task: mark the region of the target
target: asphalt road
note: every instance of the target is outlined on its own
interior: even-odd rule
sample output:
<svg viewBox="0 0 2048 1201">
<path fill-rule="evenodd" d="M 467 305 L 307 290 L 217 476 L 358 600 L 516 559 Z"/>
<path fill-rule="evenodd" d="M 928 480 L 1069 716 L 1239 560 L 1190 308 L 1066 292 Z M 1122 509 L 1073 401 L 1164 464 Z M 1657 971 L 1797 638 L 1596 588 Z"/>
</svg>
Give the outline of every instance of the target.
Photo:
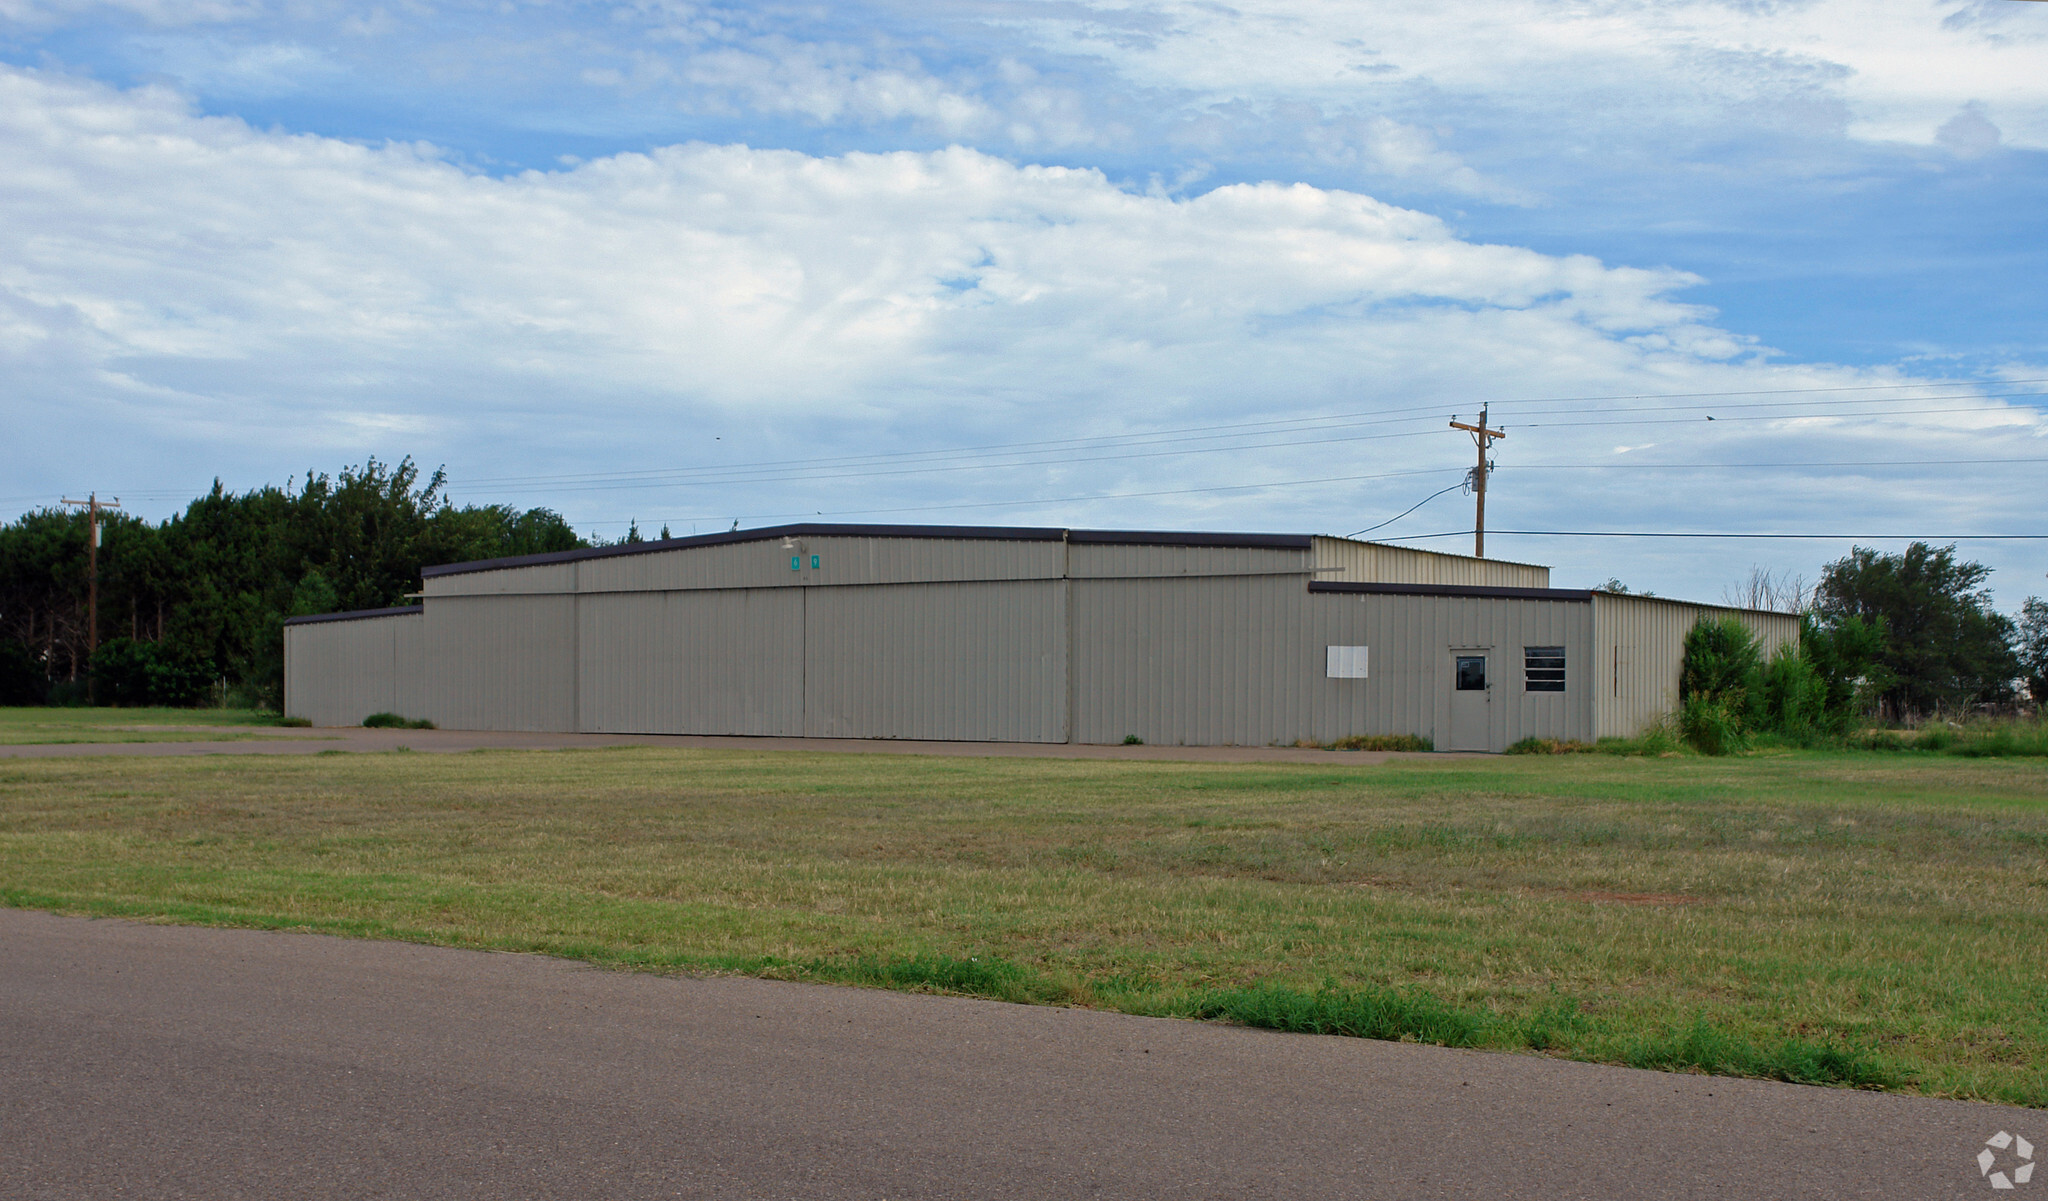
<svg viewBox="0 0 2048 1201">
<path fill-rule="evenodd" d="M 679 979 L 597 970 L 558 960 L 281 933 L 165 927 L 0 910 L 0 1195 L 10 1198 L 1575 1198 L 1958 1197 L 1991 1195 L 1973 1157 L 2002 1128 L 2048 1151 L 2048 1112 L 1601 1067 L 1501 1055 L 956 999 L 740 979 Z"/>
</svg>

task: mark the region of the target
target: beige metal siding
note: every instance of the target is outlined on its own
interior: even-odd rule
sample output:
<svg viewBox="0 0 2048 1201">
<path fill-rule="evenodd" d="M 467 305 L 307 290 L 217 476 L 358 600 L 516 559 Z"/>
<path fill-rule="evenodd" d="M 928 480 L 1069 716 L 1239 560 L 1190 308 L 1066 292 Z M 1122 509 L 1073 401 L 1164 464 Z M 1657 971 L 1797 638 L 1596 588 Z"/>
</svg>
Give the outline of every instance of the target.
<svg viewBox="0 0 2048 1201">
<path fill-rule="evenodd" d="M 1328 593 L 1313 593 L 1310 597 L 1314 652 L 1329 644 L 1371 646 L 1371 672 L 1365 680 L 1325 679 L 1319 671 L 1309 682 L 1318 716 L 1310 737 L 1324 743 L 1355 734 L 1415 734 L 1427 737 L 1440 749 L 1448 749 L 1453 655 L 1481 649 L 1488 654 L 1488 749 L 1499 750 L 1525 737 L 1591 739 L 1595 693 L 1591 606 L 1582 601 Z M 1537 646 L 1563 646 L 1566 659 L 1566 688 L 1563 693 L 1526 692 L 1525 650 Z"/>
<path fill-rule="evenodd" d="M 369 618 L 285 626 L 285 713 L 324 726 L 359 725 L 367 715 L 390 711 L 409 717 L 421 715 L 419 650 L 424 617 L 416 613 Z"/>
<path fill-rule="evenodd" d="M 1550 572 L 1548 567 L 1458 555 L 1318 535 L 1313 540 L 1315 579 L 1325 582 L 1394 583 L 1549 588 Z"/>
<path fill-rule="evenodd" d="M 580 598 L 579 698 L 583 731 L 609 732 L 794 736 L 803 734 L 803 592 L 791 588 L 708 591 L 611 593 Z"/>
<path fill-rule="evenodd" d="M 579 591 L 586 593 L 990 580 L 1057 578 L 1061 574 L 1063 544 L 1057 541 L 873 537 L 869 536 L 807 536 L 587 558 L 569 563 L 495 569 L 429 578 L 424 589 L 427 597 Z"/>
<path fill-rule="evenodd" d="M 570 593 L 577 590 L 579 564 L 571 562 L 501 569 L 431 577 L 423 581 L 422 597 L 505 595 Z"/>
<path fill-rule="evenodd" d="M 1304 549 L 1253 547 L 1170 546 L 1078 543 L 1069 545 L 1067 572 L 1075 579 L 1137 578 L 1288 574 L 1305 577 L 1309 566 L 1309 553 Z"/>
<path fill-rule="evenodd" d="M 941 583 L 805 589 L 804 733 L 813 737 L 891 738 L 1052 742 L 1065 738 L 1064 587 L 1059 581 L 1014 581 L 998 583 Z"/>
<path fill-rule="evenodd" d="M 867 537 L 801 537 L 801 572 L 804 583 L 824 586 L 1058 579 L 1063 569 L 1063 544 L 1058 541 L 1032 541 L 917 539 Z M 776 544 L 784 575 L 788 575 L 788 553 Z M 820 560 L 816 569 L 810 566 L 812 555 Z"/>
<path fill-rule="evenodd" d="M 1589 738 L 1592 730 L 1591 608 L 1581 601 L 1308 592 L 1299 577 L 1214 577 L 1188 580 L 1095 580 L 1074 582 L 1074 739 L 1081 742 L 1118 742 L 1133 734 L 1151 744 L 1260 746 L 1306 740 L 1323 743 L 1355 734 L 1418 734 L 1444 746 L 1449 718 L 1451 656 L 1455 648 L 1485 648 L 1489 655 L 1488 746 L 1496 751 L 1523 737 Z M 1566 692 L 1524 693 L 1521 655 L 1529 645 L 1566 647 Z M 1370 646 L 1371 673 L 1364 680 L 1332 680 L 1323 671 L 1330 646 Z"/>
<path fill-rule="evenodd" d="M 1597 592 L 1594 599 L 1596 653 L 1601 680 L 1594 721 L 1598 737 L 1632 737 L 1676 709 L 1684 637 L 1702 616 L 1736 616 L 1761 639 L 1767 656 L 1783 646 L 1798 646 L 1799 616 Z"/>
<path fill-rule="evenodd" d="M 1078 580 L 1074 582 L 1075 741 L 1114 744 L 1133 734 L 1149 743 L 1177 745 L 1263 745 L 1305 736 L 1310 728 L 1309 698 L 1301 676 L 1309 670 L 1322 674 L 1322 646 L 1311 648 L 1305 622 L 1308 598 L 1303 577 L 1275 575 L 1182 579 Z"/>
<path fill-rule="evenodd" d="M 577 598 L 572 595 L 496 596 L 430 598 L 425 609 L 425 715 L 447 729 L 534 731 L 573 731 L 577 729 Z"/>
<path fill-rule="evenodd" d="M 394 619 L 392 628 L 394 672 L 393 711 L 409 718 L 425 717 L 428 703 L 426 688 L 426 622 L 423 612 Z"/>
</svg>

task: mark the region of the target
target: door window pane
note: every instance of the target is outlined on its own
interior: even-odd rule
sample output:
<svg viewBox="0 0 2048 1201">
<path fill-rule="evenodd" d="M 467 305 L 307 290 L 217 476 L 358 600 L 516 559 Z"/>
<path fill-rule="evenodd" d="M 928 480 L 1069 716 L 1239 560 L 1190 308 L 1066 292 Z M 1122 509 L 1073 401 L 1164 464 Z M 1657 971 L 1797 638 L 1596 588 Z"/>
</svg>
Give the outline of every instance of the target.
<svg viewBox="0 0 2048 1201">
<path fill-rule="evenodd" d="M 1456 656 L 1456 689 L 1460 691 L 1485 690 L 1487 686 L 1486 673 L 1486 657 L 1482 655 L 1466 656 Z"/>
</svg>

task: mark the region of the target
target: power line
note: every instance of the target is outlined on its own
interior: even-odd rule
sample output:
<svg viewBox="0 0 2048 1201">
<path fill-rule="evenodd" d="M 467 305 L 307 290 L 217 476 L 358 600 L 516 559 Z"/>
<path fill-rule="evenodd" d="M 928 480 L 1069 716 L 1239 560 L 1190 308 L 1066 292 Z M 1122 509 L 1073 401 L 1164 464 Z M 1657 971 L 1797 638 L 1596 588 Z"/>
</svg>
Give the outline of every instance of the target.
<svg viewBox="0 0 2048 1201">
<path fill-rule="evenodd" d="M 598 483 L 608 481 L 652 481 L 680 475 L 723 476 L 751 472 L 785 472 L 803 468 L 853 467 L 969 455 L 1043 455 L 1065 450 L 1113 449 L 1187 441 L 1215 441 L 1227 438 L 1278 435 L 1434 418 L 1446 412 L 1446 403 L 1406 408 L 1371 410 L 1252 422 L 1216 424 L 1136 433 L 870 454 L 613 472 L 480 477 L 464 481 L 464 486 Z M 1689 399 L 1926 388 L 1975 388 L 1971 384 L 1935 383 L 1733 392 L 1575 398 L 1547 398 L 1494 402 L 1502 405 L 1566 403 L 1646 399 Z M 2042 392 L 1990 393 L 1975 391 L 1951 396 L 1907 396 L 1894 399 L 1974 401 L 2048 396 Z M 1819 401 L 1750 403 L 1741 408 L 1773 408 L 1876 403 L 1873 397 Z M 1699 405 L 1625 409 L 1586 410 L 1590 414 L 1718 407 Z M 1894 410 L 1841 416 L 1886 416 L 1899 412 Z M 1905 413 L 1971 411 L 1966 409 L 1925 409 Z M 2007 384 L 2047 382 L 2021 379 Z M 1305 444 L 1290 442 L 1264 445 L 1288 446 Z M 1773 419 L 1762 414 L 1742 419 Z M 1253 446 L 1227 449 L 1259 449 Z M 1568 423 L 1548 422 L 1553 427 Z"/>
<path fill-rule="evenodd" d="M 1464 486 L 1462 482 L 1451 485 L 1432 494 L 1400 514 L 1374 525 L 1347 535 L 1352 538 L 1380 529 L 1411 514 L 1438 497 Z"/>
<path fill-rule="evenodd" d="M 1421 437 L 1435 431 L 1426 429 L 1401 432 L 1331 436 L 1242 444 L 1002 462 L 975 462 L 893 467 L 877 470 L 832 470 L 804 472 L 792 467 L 759 469 L 755 474 L 742 474 L 744 468 L 710 468 L 614 477 L 605 481 L 529 484 L 522 490 L 529 493 L 616 491 L 647 488 L 726 487 L 750 484 L 812 482 L 942 474 L 1037 467 L 1064 467 L 1082 463 L 1119 462 L 1202 454 L 1233 453 L 1297 447 Z M 1675 424 L 1702 425 L 1695 419 L 1645 419 L 1632 421 L 1551 423 L 1551 428 Z M 1797 420 L 1781 414 L 1739 415 L 1716 419 L 1724 423 L 1767 420 Z M 1895 412 L 1829 414 L 1833 418 L 1882 418 L 1902 414 Z M 1906 414 L 1977 412 L 1975 408 L 1909 409 Z"/>
<path fill-rule="evenodd" d="M 2048 540 L 2048 534 L 1935 534 L 1759 533 L 1692 531 L 1495 530 L 1497 534 L 1537 536 L 1631 538 L 1818 540 L 1846 540 L 1951 542 L 2001 540 Z M 1387 538 L 1383 541 L 1403 541 L 1470 536 L 1471 529 Z"/>
</svg>

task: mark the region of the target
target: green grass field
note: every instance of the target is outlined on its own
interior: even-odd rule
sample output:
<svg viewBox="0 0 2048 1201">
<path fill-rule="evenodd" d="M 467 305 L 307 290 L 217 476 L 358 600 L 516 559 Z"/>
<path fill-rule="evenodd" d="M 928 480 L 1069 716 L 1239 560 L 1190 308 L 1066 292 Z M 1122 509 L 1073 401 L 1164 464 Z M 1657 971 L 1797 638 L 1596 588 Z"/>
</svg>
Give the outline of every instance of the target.
<svg viewBox="0 0 2048 1201">
<path fill-rule="evenodd" d="M 276 714 L 236 709 L 142 708 L 0 708 L 0 745 L 246 740 L 274 736 L 269 733 L 232 727 L 277 727 L 280 718 Z"/>
<path fill-rule="evenodd" d="M 1873 1086 L 2048 1107 L 2048 773 L 2039 761 L 1790 752 L 1728 759 L 1546 756 L 1321 767 L 618 749 L 603 751 L 23 760 L 0 763 L 0 899 L 12 906 L 200 923 L 292 928 L 574 956 L 602 964 L 861 983 L 1528 1051 L 1600 1061 Z"/>
</svg>

